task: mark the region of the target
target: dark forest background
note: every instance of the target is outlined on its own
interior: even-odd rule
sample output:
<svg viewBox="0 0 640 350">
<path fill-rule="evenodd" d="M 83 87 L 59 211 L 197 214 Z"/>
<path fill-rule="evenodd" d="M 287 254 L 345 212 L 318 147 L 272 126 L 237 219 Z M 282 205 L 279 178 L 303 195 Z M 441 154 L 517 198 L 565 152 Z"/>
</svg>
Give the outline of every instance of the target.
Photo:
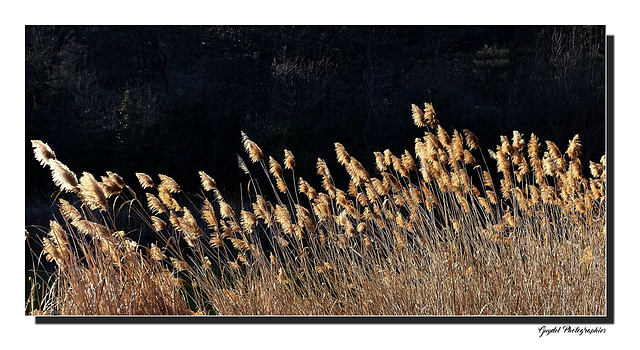
<svg viewBox="0 0 640 350">
<path fill-rule="evenodd" d="M 511 138 L 513 130 L 556 142 L 563 149 L 575 133 L 580 135 L 583 145 L 583 164 L 599 159 L 605 149 L 605 26 L 26 26 L 25 59 L 26 81 L 25 134 L 27 225 L 37 213 L 29 213 L 33 203 L 51 204 L 56 191 L 49 174 L 33 158 L 30 140 L 39 139 L 50 145 L 60 160 L 78 175 L 87 170 L 97 177 L 109 170 L 120 174 L 130 186 L 137 185 L 134 172 L 169 175 L 188 191 L 197 191 L 200 169 L 215 178 L 222 190 L 231 193 L 238 191 L 241 173 L 237 168 L 236 153 L 246 158 L 239 133 L 244 130 L 265 152 L 282 162 L 284 148 L 292 151 L 297 161 L 296 174 L 313 184 L 317 179 L 315 163 L 318 156 L 326 160 L 337 178 L 342 172 L 335 159 L 334 142 L 340 142 L 374 174 L 374 152 L 389 149 L 397 155 L 407 149 L 413 151 L 413 140 L 424 133 L 412 124 L 411 104 L 433 103 L 439 121 L 447 131 L 469 129 L 479 137 L 484 148 L 495 148 L 501 134 Z"/>
</svg>

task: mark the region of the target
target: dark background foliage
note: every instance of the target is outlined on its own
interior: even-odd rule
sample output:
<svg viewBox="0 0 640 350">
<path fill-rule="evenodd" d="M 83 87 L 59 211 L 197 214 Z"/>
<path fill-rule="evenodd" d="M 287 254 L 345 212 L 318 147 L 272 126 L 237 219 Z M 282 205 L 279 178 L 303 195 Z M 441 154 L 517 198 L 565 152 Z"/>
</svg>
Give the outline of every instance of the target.
<svg viewBox="0 0 640 350">
<path fill-rule="evenodd" d="M 56 193 L 49 174 L 33 158 L 29 140 L 40 139 L 52 146 L 59 159 L 78 174 L 86 170 L 98 177 L 108 170 L 118 173 L 131 185 L 138 185 L 134 172 L 169 175 L 188 190 L 197 191 L 199 169 L 214 177 L 223 191 L 236 192 L 240 183 L 235 154 L 245 157 L 240 138 L 241 129 L 267 153 L 282 162 L 284 148 L 292 151 L 297 161 L 296 175 L 314 183 L 316 158 L 325 158 L 338 179 L 342 173 L 334 159 L 333 142 L 339 142 L 375 174 L 373 152 L 389 149 L 396 154 L 413 149 L 413 140 L 424 133 L 412 124 L 410 105 L 433 102 L 438 118 L 446 131 L 469 129 L 479 137 L 484 148 L 494 148 L 502 134 L 510 138 L 514 129 L 528 137 L 533 132 L 543 140 L 554 140 L 562 149 L 576 133 L 583 141 L 583 165 L 604 155 L 605 115 L 605 26 L 27 26 L 25 48 L 26 94 L 26 133 L 25 142 L 27 203 Z"/>
</svg>

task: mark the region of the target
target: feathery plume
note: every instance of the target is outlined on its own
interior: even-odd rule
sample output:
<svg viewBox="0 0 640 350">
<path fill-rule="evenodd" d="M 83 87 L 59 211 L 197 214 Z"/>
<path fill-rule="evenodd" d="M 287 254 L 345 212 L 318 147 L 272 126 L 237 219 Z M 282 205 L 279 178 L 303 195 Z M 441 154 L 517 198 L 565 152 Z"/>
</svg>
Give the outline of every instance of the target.
<svg viewBox="0 0 640 350">
<path fill-rule="evenodd" d="M 254 230 L 257 222 L 257 218 L 256 217 L 253 213 L 243 210 L 241 212 L 241 217 L 240 219 L 241 225 L 245 233 L 249 234 L 250 233 Z"/>
<path fill-rule="evenodd" d="M 208 225 L 208 227 L 216 231 L 218 230 L 218 222 L 216 218 L 214 209 L 212 204 L 206 199 L 204 199 L 204 201 L 203 205 L 201 209 L 201 215 L 202 217 Z"/>
<path fill-rule="evenodd" d="M 335 144 L 334 142 L 335 150 L 335 151 L 337 155 L 338 162 L 342 165 L 346 165 L 350 163 L 351 161 L 351 157 L 346 150 L 343 145 L 337 142 Z"/>
<path fill-rule="evenodd" d="M 438 124 L 437 131 L 437 136 L 438 140 L 442 146 L 446 148 L 450 147 L 451 143 L 451 139 L 450 137 L 444 129 L 439 125 Z"/>
<path fill-rule="evenodd" d="M 570 140 L 568 148 L 566 152 L 572 159 L 578 159 L 579 156 L 581 152 L 581 144 L 578 133 L 572 138 L 574 139 Z"/>
<path fill-rule="evenodd" d="M 79 211 L 72 205 L 67 201 L 61 198 L 60 197 L 59 202 L 60 202 L 59 207 L 60 212 L 65 220 L 72 221 L 73 221 L 82 217 Z"/>
<path fill-rule="evenodd" d="M 564 171 L 566 164 L 561 152 L 559 150 L 555 143 L 551 141 L 546 141 L 547 148 L 549 153 L 553 158 L 560 169 L 562 171 Z"/>
<path fill-rule="evenodd" d="M 161 219 L 155 216 L 151 216 L 152 223 L 155 231 L 158 232 L 164 230 L 166 227 L 166 223 Z"/>
<path fill-rule="evenodd" d="M 237 158 L 238 168 L 244 172 L 245 174 L 249 175 L 250 173 L 246 164 L 240 155 L 237 155 Z"/>
<path fill-rule="evenodd" d="M 152 179 L 148 174 L 137 172 L 135 174 L 140 184 L 143 189 L 156 187 L 155 186 Z"/>
<path fill-rule="evenodd" d="M 285 169 L 293 170 L 293 169 L 295 166 L 295 159 L 291 151 L 285 149 L 284 152 L 285 157 L 284 160 Z"/>
<path fill-rule="evenodd" d="M 157 261 L 161 261 L 167 258 L 166 257 L 166 256 L 162 251 L 156 244 L 152 243 L 149 252 L 152 259 Z"/>
<path fill-rule="evenodd" d="M 50 161 L 56 158 L 55 154 L 51 148 L 45 143 L 39 140 L 32 140 L 31 142 L 34 149 L 33 151 L 35 157 L 43 167 L 49 164 Z"/>
<path fill-rule="evenodd" d="M 161 186 L 163 185 L 172 193 L 177 193 L 181 192 L 181 188 L 180 187 L 171 177 L 161 174 L 157 175 L 161 180 Z"/>
<path fill-rule="evenodd" d="M 381 152 L 375 151 L 374 153 L 376 164 L 377 169 L 381 172 L 387 170 L 387 164 L 385 164 L 385 158 L 383 154 Z"/>
<path fill-rule="evenodd" d="M 478 137 L 468 129 L 463 129 L 463 132 L 465 136 L 465 139 L 466 143 L 470 150 L 472 150 L 480 147 Z"/>
<path fill-rule="evenodd" d="M 161 202 L 157 197 L 150 193 L 146 193 L 148 204 L 149 209 L 155 214 L 162 213 L 164 213 L 166 210 L 164 206 Z"/>
<path fill-rule="evenodd" d="M 283 169 L 282 168 L 274 158 L 270 156 L 269 159 L 269 171 L 274 177 L 278 178 L 282 177 L 283 173 Z"/>
<path fill-rule="evenodd" d="M 111 197 L 109 196 L 120 194 L 122 190 L 126 185 L 123 180 L 118 174 L 108 171 L 107 172 L 107 177 L 101 175 L 101 185 L 104 193 L 107 198 Z"/>
<path fill-rule="evenodd" d="M 438 125 L 438 121 L 435 116 L 436 116 L 436 113 L 434 109 L 432 104 L 428 103 L 425 103 L 424 106 L 423 120 L 429 127 L 434 128 Z"/>
<path fill-rule="evenodd" d="M 68 192 L 75 192 L 78 185 L 78 181 L 76 175 L 65 165 L 56 159 L 50 159 L 48 164 L 51 170 L 53 182 L 62 190 Z"/>
<path fill-rule="evenodd" d="M 244 145 L 245 150 L 249 155 L 250 160 L 254 163 L 263 160 L 263 155 L 262 150 L 258 146 L 256 143 L 249 139 L 249 138 L 243 130 L 241 133 L 243 145 Z"/>
<path fill-rule="evenodd" d="M 95 210 L 98 209 L 105 212 L 108 208 L 107 200 L 104 192 L 103 191 L 102 187 L 95 179 L 91 173 L 84 172 L 80 179 L 80 183 L 78 186 L 80 196 L 83 202 L 88 205 L 91 210 Z"/>
<path fill-rule="evenodd" d="M 199 171 L 201 182 L 202 187 L 207 191 L 211 191 L 217 188 L 216 181 L 203 171 Z"/>
<path fill-rule="evenodd" d="M 506 136 L 502 135 L 500 137 L 501 141 L 501 145 L 499 146 L 500 150 L 502 150 L 503 153 L 511 155 L 512 154 L 514 149 L 512 145 L 510 144 L 508 139 Z"/>
<path fill-rule="evenodd" d="M 517 131 L 513 130 L 512 145 L 512 149 L 514 150 L 521 151 L 524 147 L 526 143 L 525 142 L 523 138 L 522 140 L 522 135 Z"/>
<path fill-rule="evenodd" d="M 424 118 L 424 114 L 422 110 L 416 105 L 412 103 L 411 108 L 413 121 L 416 126 L 421 127 L 425 127 L 427 126 L 426 121 Z"/>
</svg>

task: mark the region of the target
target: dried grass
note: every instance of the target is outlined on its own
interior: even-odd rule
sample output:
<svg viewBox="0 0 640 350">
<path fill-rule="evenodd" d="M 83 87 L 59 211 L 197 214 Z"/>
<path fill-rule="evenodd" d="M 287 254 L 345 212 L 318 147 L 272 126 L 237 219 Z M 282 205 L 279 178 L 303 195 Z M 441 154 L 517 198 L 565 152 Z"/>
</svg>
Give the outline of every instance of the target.
<svg viewBox="0 0 640 350">
<path fill-rule="evenodd" d="M 535 134 L 527 142 L 517 130 L 511 141 L 503 136 L 495 151 L 481 149 L 477 137 L 468 129 L 447 133 L 437 122 L 432 104 L 422 109 L 412 104 L 413 123 L 433 130 L 415 141 L 415 155 L 406 150 L 399 158 L 388 150 L 373 153 L 378 173 L 374 176 L 339 143 L 334 144 L 338 162 L 351 178 L 347 190 L 337 189 L 325 160 L 315 162 L 323 191 L 316 191 L 305 179 L 294 177 L 294 155 L 285 149 L 284 168 L 271 156 L 267 161 L 259 147 L 242 132 L 241 141 L 252 163 L 259 163 L 269 184 L 262 187 L 244 162 L 240 163 L 253 186 L 236 208 L 224 199 L 212 177 L 199 171 L 203 191 L 200 202 L 173 196 L 182 190 L 171 177 L 160 174 L 158 187 L 147 174 L 135 173 L 145 195 L 138 197 L 119 175 L 109 172 L 98 183 L 92 175 L 84 172 L 79 182 L 43 141 L 32 141 L 36 160 L 51 169 L 53 182 L 77 202 L 58 200 L 63 222 L 52 221 L 45 237 L 38 239 L 45 258 L 58 267 L 40 307 L 28 309 L 29 314 L 98 314 L 357 315 L 606 315 L 606 158 L 589 164 L 591 178 L 584 178 L 580 160 L 581 144 L 576 134 L 563 154 L 553 142 L 547 141 L 544 151 Z M 157 241 L 145 248 L 116 228 L 115 200 L 127 206 L 127 215 L 139 217 L 157 236 Z M 486 151 L 496 164 L 476 165 L 476 159 L 484 159 Z M 267 201 L 263 189 L 272 188 Z M 290 171 L 292 183 L 284 181 Z M 217 214 L 212 202 L 218 202 Z"/>
</svg>

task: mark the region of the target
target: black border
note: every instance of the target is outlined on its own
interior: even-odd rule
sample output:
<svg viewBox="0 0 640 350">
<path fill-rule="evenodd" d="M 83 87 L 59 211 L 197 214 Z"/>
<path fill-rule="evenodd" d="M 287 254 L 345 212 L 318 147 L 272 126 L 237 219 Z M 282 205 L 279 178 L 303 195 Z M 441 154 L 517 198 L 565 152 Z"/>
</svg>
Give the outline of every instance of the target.
<svg viewBox="0 0 640 350">
<path fill-rule="evenodd" d="M 607 295 L 606 316 L 35 316 L 35 324 L 348 324 L 530 324 L 614 324 L 614 222 L 613 218 L 614 196 L 613 170 L 614 164 L 614 35 L 607 35 L 605 49 L 606 70 L 605 74 L 606 122 L 605 126 L 607 171 L 606 203 L 607 213 L 606 217 L 607 247 L 607 276 L 606 289 Z"/>
</svg>

